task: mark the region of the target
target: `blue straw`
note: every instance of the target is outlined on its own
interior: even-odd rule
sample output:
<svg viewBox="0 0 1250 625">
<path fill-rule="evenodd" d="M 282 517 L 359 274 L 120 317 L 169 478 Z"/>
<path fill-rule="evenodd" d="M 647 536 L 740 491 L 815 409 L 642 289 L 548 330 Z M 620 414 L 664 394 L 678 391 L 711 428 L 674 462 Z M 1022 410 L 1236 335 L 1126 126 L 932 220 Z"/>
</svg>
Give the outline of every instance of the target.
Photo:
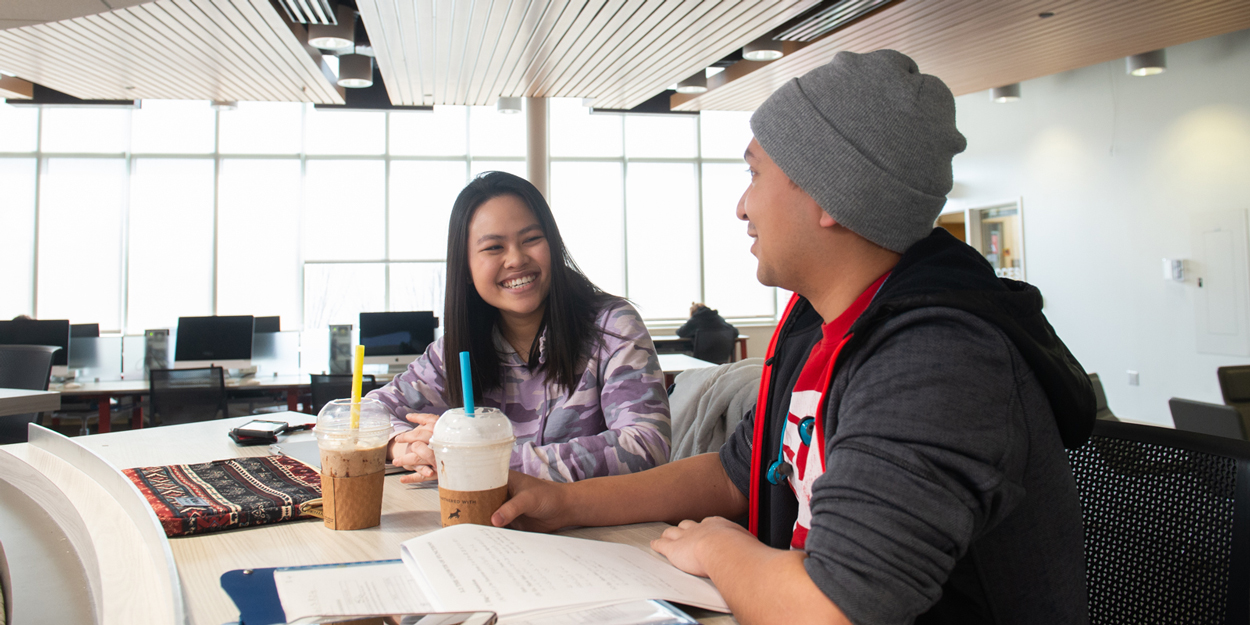
<svg viewBox="0 0 1250 625">
<path fill-rule="evenodd" d="M 465 413 L 470 417 L 474 416 L 474 405 L 473 388 L 470 364 L 470 356 L 468 351 L 461 351 L 459 354 L 463 397 Z"/>
</svg>

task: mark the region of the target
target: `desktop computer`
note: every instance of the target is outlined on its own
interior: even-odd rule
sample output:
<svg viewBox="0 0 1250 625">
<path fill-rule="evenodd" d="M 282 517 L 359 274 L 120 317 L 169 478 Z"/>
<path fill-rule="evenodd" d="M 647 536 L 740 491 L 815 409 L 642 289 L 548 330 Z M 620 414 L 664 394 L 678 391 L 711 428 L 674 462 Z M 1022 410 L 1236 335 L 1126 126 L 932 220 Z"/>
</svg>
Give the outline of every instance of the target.
<svg viewBox="0 0 1250 625">
<path fill-rule="evenodd" d="M 435 337 L 435 330 L 438 326 L 438 319 L 432 311 L 408 311 L 404 312 L 363 312 L 359 314 L 359 341 L 365 348 L 364 364 L 387 364 L 391 372 L 401 372 L 410 363 L 422 354 Z"/>
<path fill-rule="evenodd" d="M 254 317 L 249 315 L 232 316 L 179 317 L 175 341 L 174 368 L 192 368 L 216 366 L 226 369 L 246 369 L 251 367 L 254 321 Z"/>
</svg>

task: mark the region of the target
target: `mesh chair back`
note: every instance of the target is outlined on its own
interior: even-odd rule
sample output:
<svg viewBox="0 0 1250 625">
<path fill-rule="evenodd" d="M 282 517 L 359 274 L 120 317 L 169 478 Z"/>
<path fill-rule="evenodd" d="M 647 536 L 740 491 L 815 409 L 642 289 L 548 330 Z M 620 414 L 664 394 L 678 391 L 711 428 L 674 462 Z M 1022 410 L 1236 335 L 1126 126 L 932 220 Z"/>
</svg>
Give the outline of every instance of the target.
<svg viewBox="0 0 1250 625">
<path fill-rule="evenodd" d="M 1105 420 L 1096 421 L 1091 439 L 1081 448 L 1068 451 L 1082 506 L 1091 625 L 1142 623 L 1242 624 L 1250 623 L 1250 443 L 1189 432 Z"/>
<path fill-rule="evenodd" d="M 53 354 L 58 348 L 53 346 L 35 345 L 0 345 L 0 388 L 6 388 L 28 390 L 47 390 L 52 366 Z M 6 444 L 27 441 L 27 425 L 36 420 L 38 412 L 0 417 L 0 444 Z"/>
<path fill-rule="evenodd" d="M 326 374 L 312 374 L 311 379 L 311 385 L 313 409 L 314 414 L 318 414 L 324 405 L 335 399 L 351 398 L 352 375 Z M 366 393 L 377 388 L 375 375 L 365 374 L 362 381 L 362 396 Z"/>
<path fill-rule="evenodd" d="M 1096 402 L 1096 419 L 1103 419 L 1119 421 L 1109 409 L 1103 387 L 1097 373 L 1089 373 L 1088 375 L 1095 394 Z"/>
<path fill-rule="evenodd" d="M 169 425 L 211 420 L 227 415 L 224 372 L 220 366 L 189 369 L 153 369 L 149 371 L 149 382 L 151 410 L 154 421 L 159 425 Z"/>
<path fill-rule="evenodd" d="M 693 357 L 718 364 L 725 364 L 732 360 L 735 344 L 738 334 L 737 329 L 733 328 L 698 329 L 693 338 Z"/>
</svg>

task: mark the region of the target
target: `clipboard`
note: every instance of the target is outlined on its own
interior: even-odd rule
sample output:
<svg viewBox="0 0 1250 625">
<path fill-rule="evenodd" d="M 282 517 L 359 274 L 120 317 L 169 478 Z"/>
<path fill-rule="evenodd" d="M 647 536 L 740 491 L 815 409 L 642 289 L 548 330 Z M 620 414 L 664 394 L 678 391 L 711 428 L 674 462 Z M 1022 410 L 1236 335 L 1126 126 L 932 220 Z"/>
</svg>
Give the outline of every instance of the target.
<svg viewBox="0 0 1250 625">
<path fill-rule="evenodd" d="M 266 568 L 230 570 L 220 576 L 220 584 L 240 611 L 239 625 L 280 625 L 288 622 L 278 594 L 274 579 L 275 568 Z"/>
</svg>

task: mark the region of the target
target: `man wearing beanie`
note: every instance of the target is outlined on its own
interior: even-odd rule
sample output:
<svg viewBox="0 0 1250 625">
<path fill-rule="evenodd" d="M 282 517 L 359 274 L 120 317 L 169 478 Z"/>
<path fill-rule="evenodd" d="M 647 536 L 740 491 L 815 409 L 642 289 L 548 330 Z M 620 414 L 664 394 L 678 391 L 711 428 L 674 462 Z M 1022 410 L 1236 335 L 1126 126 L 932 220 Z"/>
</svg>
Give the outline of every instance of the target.
<svg viewBox="0 0 1250 625">
<path fill-rule="evenodd" d="M 678 567 L 715 582 L 740 622 L 903 623 L 1088 623 L 1080 507 L 1064 448 L 1082 445 L 1093 426 L 1094 400 L 1087 376 L 1041 313 L 1041 294 L 1031 285 L 997 278 L 983 257 L 933 224 L 952 185 L 951 158 L 966 146 L 955 125 L 954 99 L 940 79 L 920 73 L 913 60 L 893 50 L 866 54 L 840 53 L 829 63 L 785 84 L 752 115 L 753 139 L 745 152 L 752 179 L 736 210 L 751 237 L 760 282 L 796 292 L 770 344 L 757 407 L 720 450 L 626 476 L 555 485 L 513 475 L 510 500 L 492 518 L 495 524 L 544 531 L 575 525 L 607 525 L 660 520 L 679 523 L 651 545 Z"/>
</svg>

